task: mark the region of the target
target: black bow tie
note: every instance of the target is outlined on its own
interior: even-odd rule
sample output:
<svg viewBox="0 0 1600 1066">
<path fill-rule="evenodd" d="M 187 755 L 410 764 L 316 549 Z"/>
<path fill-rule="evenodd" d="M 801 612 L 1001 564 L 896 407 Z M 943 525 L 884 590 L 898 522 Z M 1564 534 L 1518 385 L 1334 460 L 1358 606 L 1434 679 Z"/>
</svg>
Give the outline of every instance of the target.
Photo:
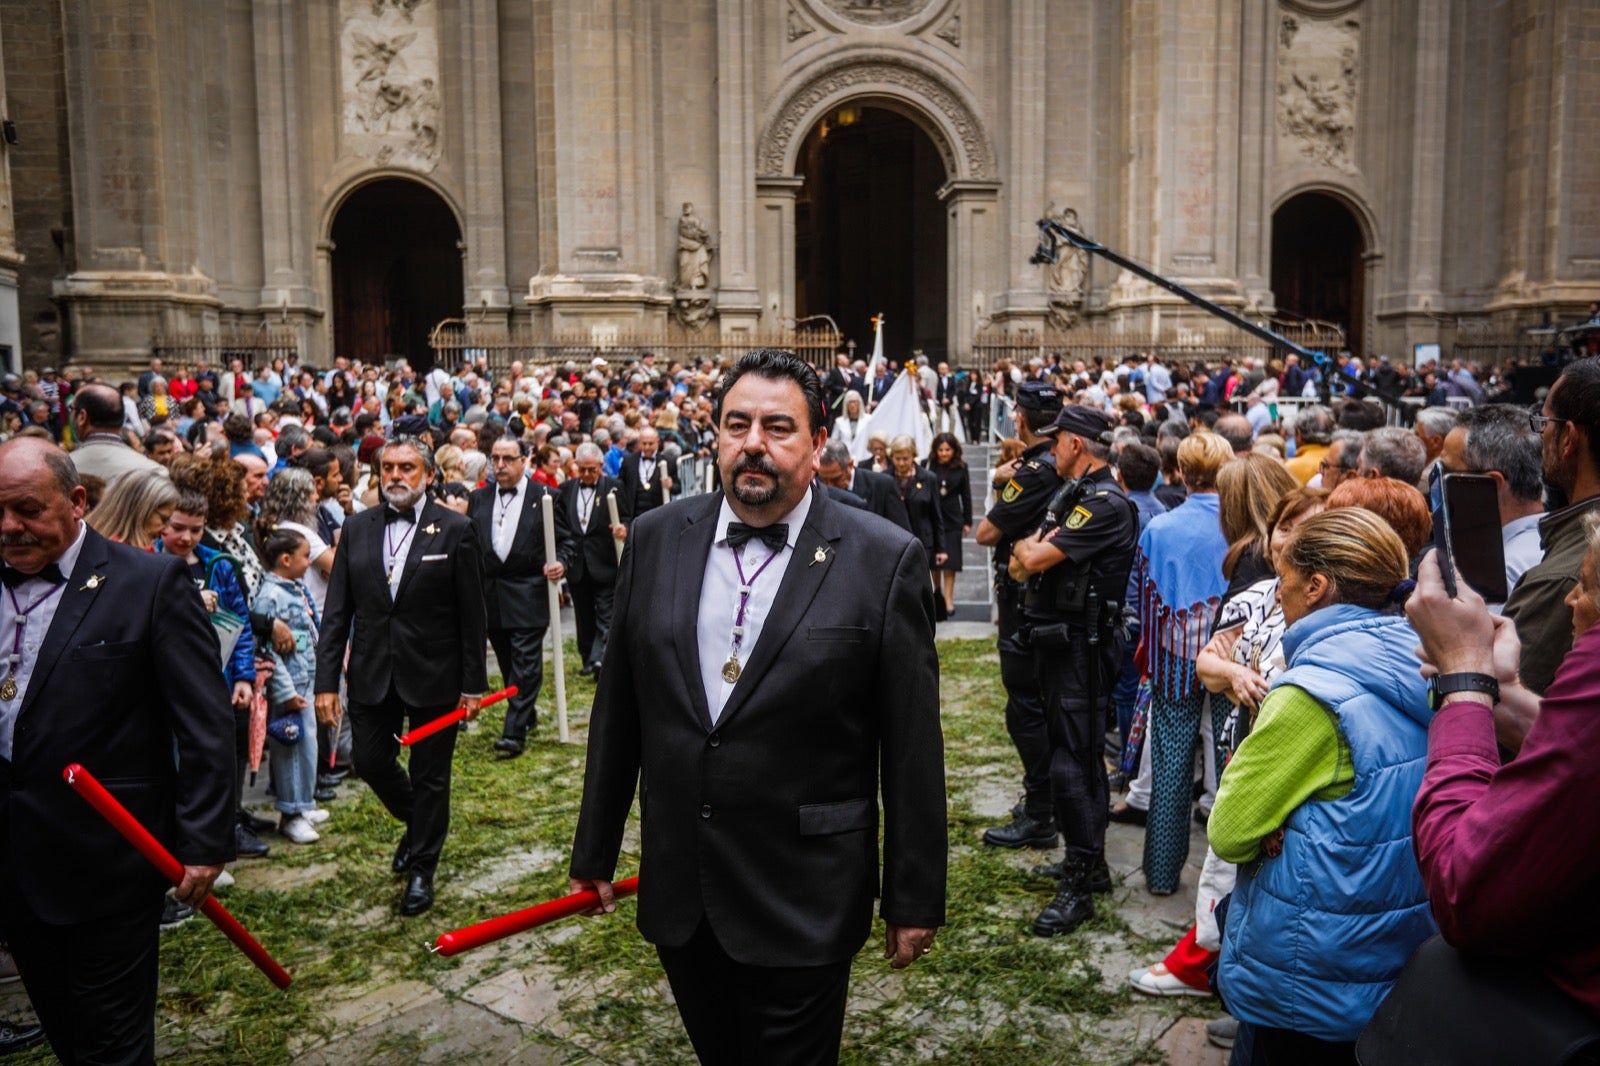
<svg viewBox="0 0 1600 1066">
<path fill-rule="evenodd" d="M 25 582 L 36 578 L 44 580 L 54 585 L 62 584 L 67 580 L 56 563 L 50 562 L 36 574 L 26 574 L 8 565 L 0 564 L 0 582 L 8 588 L 16 588 Z"/>
<path fill-rule="evenodd" d="M 727 529 L 727 542 L 736 551 L 753 538 L 759 540 L 774 552 L 780 551 L 787 544 L 787 524 L 780 523 L 758 528 L 749 526 L 741 522 L 731 521 Z"/>
<path fill-rule="evenodd" d="M 408 523 L 415 523 L 415 514 L 414 510 L 409 508 L 403 511 L 399 511 L 390 506 L 385 506 L 385 524 L 389 524 L 397 521 Z"/>
<path fill-rule="evenodd" d="M 499 496 L 516 496 L 518 489 L 514 487 L 508 488 L 503 487 L 498 489 Z"/>
</svg>

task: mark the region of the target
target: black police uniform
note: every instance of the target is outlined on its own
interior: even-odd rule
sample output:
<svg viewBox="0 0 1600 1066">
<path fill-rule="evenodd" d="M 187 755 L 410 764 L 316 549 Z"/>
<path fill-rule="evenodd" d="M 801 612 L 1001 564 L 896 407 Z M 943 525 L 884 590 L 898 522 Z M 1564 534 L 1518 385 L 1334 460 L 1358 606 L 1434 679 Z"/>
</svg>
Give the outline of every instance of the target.
<svg viewBox="0 0 1600 1066">
<path fill-rule="evenodd" d="M 1066 556 L 1061 562 L 1030 579 L 1023 591 L 1022 606 L 1033 663 L 1046 714 L 1051 746 L 1049 772 L 1056 822 L 1065 840 L 1062 889 L 1055 902 L 1034 925 L 1040 936 L 1068 931 L 1093 913 L 1088 887 L 1102 861 L 1108 809 L 1108 782 L 1102 752 L 1115 681 L 1123 656 L 1122 605 L 1138 539 L 1138 514 L 1106 465 L 1083 475 L 1080 493 L 1060 517 L 1062 523 L 1049 542 Z"/>
<path fill-rule="evenodd" d="M 1047 439 L 1025 450 L 1013 477 L 1002 486 L 986 519 L 1003 534 L 993 553 L 998 614 L 998 647 L 1002 682 L 1007 694 L 1005 724 L 1023 764 L 1024 797 L 1022 815 L 1008 826 L 986 831 L 985 842 L 1006 847 L 1053 847 L 1056 839 L 1049 769 L 1051 746 L 1044 707 L 1030 650 L 1016 638 L 1023 623 L 1020 604 L 1022 587 L 1007 575 L 1013 544 L 1037 531 L 1049 501 L 1062 484 L 1050 452 L 1052 442 Z"/>
</svg>

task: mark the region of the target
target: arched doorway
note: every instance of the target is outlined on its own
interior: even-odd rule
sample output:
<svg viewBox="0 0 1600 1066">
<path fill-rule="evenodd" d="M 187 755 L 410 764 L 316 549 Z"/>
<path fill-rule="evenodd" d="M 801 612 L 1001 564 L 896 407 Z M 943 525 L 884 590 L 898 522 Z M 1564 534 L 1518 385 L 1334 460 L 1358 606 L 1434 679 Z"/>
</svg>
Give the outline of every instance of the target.
<svg viewBox="0 0 1600 1066">
<path fill-rule="evenodd" d="M 417 182 L 388 177 L 359 187 L 341 205 L 331 226 L 334 354 L 371 362 L 402 354 L 419 371 L 432 365 L 433 355 L 428 342 L 430 330 L 442 319 L 462 316 L 464 290 L 459 227 L 450 208 L 439 195 Z"/>
<path fill-rule="evenodd" d="M 1336 323 L 1344 328 L 1349 350 L 1362 354 L 1365 302 L 1363 262 L 1364 240 L 1359 222 L 1346 203 L 1327 193 L 1307 192 L 1291 197 L 1273 213 L 1271 284 L 1277 309 L 1289 314 Z"/>
<path fill-rule="evenodd" d="M 948 353 L 947 257 L 946 213 L 936 194 L 947 178 L 943 160 L 932 140 L 916 123 L 887 108 L 849 103 L 835 109 L 810 129 L 799 151 L 796 172 L 804 179 L 795 204 L 796 307 L 798 316 L 831 314 L 846 338 L 856 340 L 863 355 L 870 350 L 873 314 L 885 315 L 886 355 L 901 359 L 920 349 L 935 363 Z"/>
</svg>

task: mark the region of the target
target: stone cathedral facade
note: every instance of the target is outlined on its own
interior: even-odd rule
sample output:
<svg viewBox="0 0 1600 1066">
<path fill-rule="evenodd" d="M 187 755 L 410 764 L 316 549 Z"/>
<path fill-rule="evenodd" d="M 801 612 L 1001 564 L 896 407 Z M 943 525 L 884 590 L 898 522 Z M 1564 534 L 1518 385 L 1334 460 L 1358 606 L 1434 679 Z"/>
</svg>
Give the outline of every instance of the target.
<svg viewBox="0 0 1600 1066">
<path fill-rule="evenodd" d="M 1252 317 L 1301 316 L 1340 323 L 1358 351 L 1404 356 L 1415 343 L 1451 343 L 1460 331 L 1575 318 L 1600 291 L 1600 11 L 1593 0 L 0 0 L 4 109 L 16 141 L 2 145 L 7 213 L 0 220 L 0 331 L 27 364 L 137 365 L 158 333 L 291 330 L 305 362 L 410 354 L 440 317 L 568 336 L 764 334 L 825 315 L 867 345 L 867 314 L 884 312 L 892 342 L 962 360 L 979 331 L 1054 334 L 1091 324 L 1149 334 L 1197 315 L 1166 293 L 1104 264 L 1067 256 L 1052 269 L 1028 264 L 1041 216 L 1063 217 L 1102 242 Z"/>
</svg>

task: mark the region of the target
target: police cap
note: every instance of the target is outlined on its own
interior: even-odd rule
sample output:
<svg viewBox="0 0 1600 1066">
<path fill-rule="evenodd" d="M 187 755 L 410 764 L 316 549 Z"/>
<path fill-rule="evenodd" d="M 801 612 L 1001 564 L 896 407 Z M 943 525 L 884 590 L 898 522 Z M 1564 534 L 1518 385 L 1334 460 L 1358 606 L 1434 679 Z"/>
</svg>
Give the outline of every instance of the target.
<svg viewBox="0 0 1600 1066">
<path fill-rule="evenodd" d="M 1052 424 L 1040 430 L 1040 435 L 1053 436 L 1061 430 L 1091 440 L 1108 443 L 1114 426 L 1109 416 L 1099 408 L 1076 404 L 1063 407 Z"/>
<path fill-rule="evenodd" d="M 1029 381 L 1020 384 L 1017 389 L 1016 402 L 1022 409 L 1051 412 L 1060 410 L 1062 406 L 1062 395 L 1053 384 L 1047 382 Z"/>
</svg>

